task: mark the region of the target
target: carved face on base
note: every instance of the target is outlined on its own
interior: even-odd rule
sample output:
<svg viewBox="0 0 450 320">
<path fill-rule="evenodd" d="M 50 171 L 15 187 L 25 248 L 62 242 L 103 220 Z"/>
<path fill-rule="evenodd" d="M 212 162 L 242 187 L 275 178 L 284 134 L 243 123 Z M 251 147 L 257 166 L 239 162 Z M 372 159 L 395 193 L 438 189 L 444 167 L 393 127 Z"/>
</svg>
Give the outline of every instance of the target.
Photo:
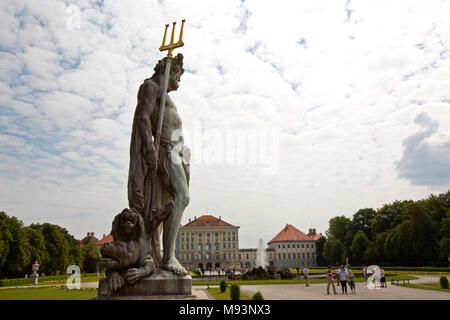
<svg viewBox="0 0 450 320">
<path fill-rule="evenodd" d="M 138 212 L 133 209 L 124 209 L 121 213 L 116 216 L 114 220 L 111 233 L 115 241 L 125 241 L 136 240 L 142 232 L 143 228 L 143 222 L 142 218 Z"/>
</svg>

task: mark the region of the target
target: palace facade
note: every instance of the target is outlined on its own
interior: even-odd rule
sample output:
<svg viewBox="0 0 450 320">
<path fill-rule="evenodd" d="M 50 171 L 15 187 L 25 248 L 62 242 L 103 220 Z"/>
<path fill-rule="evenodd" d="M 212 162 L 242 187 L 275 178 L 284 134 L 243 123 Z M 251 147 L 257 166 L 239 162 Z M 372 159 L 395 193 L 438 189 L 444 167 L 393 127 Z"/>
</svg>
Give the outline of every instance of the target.
<svg viewBox="0 0 450 320">
<path fill-rule="evenodd" d="M 316 229 L 309 229 L 308 235 L 302 232 L 290 224 L 287 224 L 272 240 L 268 242 L 268 248 L 273 249 L 274 255 L 274 267 L 278 269 L 287 268 L 294 268 L 302 266 L 317 266 L 316 257 L 316 242 L 323 234 L 316 234 Z"/>
<path fill-rule="evenodd" d="M 195 218 L 179 228 L 176 244 L 176 256 L 182 265 L 189 270 L 205 269 L 207 270 L 228 269 L 240 269 L 239 256 L 239 236 L 238 232 L 240 227 L 231 224 L 219 218 L 209 215 L 205 215 Z"/>
</svg>

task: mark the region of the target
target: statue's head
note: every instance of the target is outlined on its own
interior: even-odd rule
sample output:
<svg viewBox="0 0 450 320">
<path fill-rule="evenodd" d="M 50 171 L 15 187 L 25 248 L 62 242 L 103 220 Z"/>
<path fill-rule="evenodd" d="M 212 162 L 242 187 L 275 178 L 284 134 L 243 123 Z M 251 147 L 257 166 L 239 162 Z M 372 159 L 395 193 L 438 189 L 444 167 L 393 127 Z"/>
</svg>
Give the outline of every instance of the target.
<svg viewBox="0 0 450 320">
<path fill-rule="evenodd" d="M 183 55 L 179 52 L 173 59 L 172 57 L 170 77 L 167 90 L 168 92 L 177 90 L 179 86 L 180 76 L 184 73 L 183 62 Z M 166 57 L 160 60 L 159 60 L 154 69 L 155 72 L 152 77 L 153 79 L 160 76 L 164 76 L 166 64 L 168 57 Z"/>
<path fill-rule="evenodd" d="M 117 240 L 124 241 L 134 240 L 140 237 L 144 231 L 144 223 L 142 218 L 140 214 L 134 209 L 130 209 L 126 208 L 119 214 L 115 218 L 113 222 L 111 234 L 116 242 Z"/>
</svg>

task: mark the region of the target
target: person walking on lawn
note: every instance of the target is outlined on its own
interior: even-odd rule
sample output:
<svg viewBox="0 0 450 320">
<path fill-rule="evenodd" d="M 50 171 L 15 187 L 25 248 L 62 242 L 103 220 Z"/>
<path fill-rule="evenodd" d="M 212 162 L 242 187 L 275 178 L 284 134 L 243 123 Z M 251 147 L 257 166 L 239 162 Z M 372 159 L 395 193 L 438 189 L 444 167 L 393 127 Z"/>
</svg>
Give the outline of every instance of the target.
<svg viewBox="0 0 450 320">
<path fill-rule="evenodd" d="M 327 277 L 328 284 L 327 285 L 327 294 L 330 294 L 329 290 L 330 286 L 331 285 L 333 289 L 334 294 L 337 294 L 334 284 L 333 280 L 333 276 L 331 268 L 331 265 L 329 265 L 326 273 Z"/>
<path fill-rule="evenodd" d="M 345 270 L 343 266 L 341 266 L 341 269 L 339 274 L 341 289 L 342 287 L 342 294 L 344 294 L 344 290 L 346 295 L 347 293 L 347 286 L 348 274 L 346 270 Z"/>
</svg>

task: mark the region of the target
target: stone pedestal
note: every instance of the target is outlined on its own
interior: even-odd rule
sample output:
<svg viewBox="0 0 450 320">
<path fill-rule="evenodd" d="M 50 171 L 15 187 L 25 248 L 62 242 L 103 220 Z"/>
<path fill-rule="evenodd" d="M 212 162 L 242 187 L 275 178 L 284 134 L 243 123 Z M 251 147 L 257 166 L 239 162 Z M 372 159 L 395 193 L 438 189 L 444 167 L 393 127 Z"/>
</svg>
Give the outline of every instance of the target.
<svg viewBox="0 0 450 320">
<path fill-rule="evenodd" d="M 30 283 L 33 284 L 38 284 L 38 280 L 39 276 L 36 272 L 34 272 L 30 275 L 29 280 L 30 278 Z"/>
<path fill-rule="evenodd" d="M 192 279 L 189 275 L 183 276 L 174 275 L 173 273 L 162 269 L 157 269 L 151 276 L 147 277 L 132 285 L 125 283 L 124 287 L 112 293 L 108 293 L 108 287 L 105 279 L 101 279 L 99 283 L 98 294 L 97 299 L 163 299 L 166 297 L 169 299 L 195 299 L 195 297 L 192 293 Z"/>
</svg>

